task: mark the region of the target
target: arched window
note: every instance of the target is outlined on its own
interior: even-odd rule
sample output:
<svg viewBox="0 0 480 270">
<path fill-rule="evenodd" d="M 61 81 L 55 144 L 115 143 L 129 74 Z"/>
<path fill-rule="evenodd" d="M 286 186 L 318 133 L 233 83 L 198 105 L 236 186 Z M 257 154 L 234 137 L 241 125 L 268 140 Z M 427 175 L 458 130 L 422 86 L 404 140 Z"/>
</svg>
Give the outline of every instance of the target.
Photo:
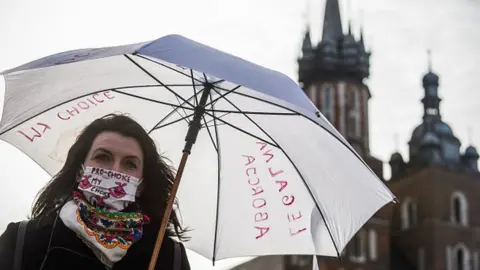
<svg viewBox="0 0 480 270">
<path fill-rule="evenodd" d="M 464 244 L 460 243 L 461 244 L 457 244 L 453 250 L 453 257 L 451 261 L 453 265 L 452 270 L 470 270 L 470 264 L 469 266 L 470 260 L 470 254 L 468 249 Z"/>
<path fill-rule="evenodd" d="M 418 270 L 424 270 L 428 268 L 426 268 L 425 253 L 425 249 L 423 247 L 418 249 Z"/>
<path fill-rule="evenodd" d="M 317 95 L 317 88 L 315 84 L 311 84 L 313 85 L 310 85 L 309 90 L 307 94 L 311 100 L 314 105 L 318 108 Z"/>
<path fill-rule="evenodd" d="M 375 230 L 371 229 L 369 232 L 369 256 L 372 261 L 375 261 L 377 258 L 377 245 L 378 241 L 377 238 L 377 234 Z"/>
<path fill-rule="evenodd" d="M 408 205 L 408 210 L 407 208 L 408 214 L 408 218 L 411 225 L 415 225 L 416 221 L 416 205 L 412 202 L 411 201 Z"/>
<path fill-rule="evenodd" d="M 360 96 L 359 89 L 355 87 L 350 87 L 352 88 L 347 89 L 347 106 L 348 110 L 347 129 L 347 134 L 351 136 L 360 137 L 360 119 L 361 115 L 360 108 Z"/>
<path fill-rule="evenodd" d="M 452 194 L 451 201 L 451 221 L 452 223 L 457 225 L 468 226 L 468 203 L 466 197 L 463 193 L 457 191 Z"/>
<path fill-rule="evenodd" d="M 456 253 L 456 262 L 457 270 L 464 270 L 464 263 L 463 263 L 465 258 L 464 253 L 462 249 L 458 249 Z"/>
<path fill-rule="evenodd" d="M 473 256 L 472 265 L 472 270 L 479 270 L 479 254 L 478 252 L 474 252 Z"/>
<path fill-rule="evenodd" d="M 401 220 L 402 228 L 403 230 L 411 228 L 416 222 L 417 218 L 416 214 L 417 210 L 416 205 L 411 199 L 412 198 L 406 197 L 401 207 Z"/>
<path fill-rule="evenodd" d="M 351 249 L 349 249 L 350 253 L 350 259 L 352 262 L 363 263 L 366 261 L 366 231 L 362 229 L 356 234 L 352 240 L 352 242 Z"/>
</svg>

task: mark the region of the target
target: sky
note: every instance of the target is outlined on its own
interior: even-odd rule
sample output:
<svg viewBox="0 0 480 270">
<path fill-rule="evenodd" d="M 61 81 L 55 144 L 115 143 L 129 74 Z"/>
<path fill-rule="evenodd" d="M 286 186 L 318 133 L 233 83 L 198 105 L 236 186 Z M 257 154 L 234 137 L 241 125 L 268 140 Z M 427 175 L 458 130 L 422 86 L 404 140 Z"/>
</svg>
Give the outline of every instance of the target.
<svg viewBox="0 0 480 270">
<path fill-rule="evenodd" d="M 306 26 L 310 25 L 313 42 L 320 38 L 325 0 L 228 0 L 138 1 L 104 0 L 64 1 L 0 0 L 0 70 L 5 70 L 47 55 L 72 49 L 118 45 L 152 40 L 168 34 L 177 33 L 285 74 L 293 79 L 297 79 L 297 60 Z M 420 100 L 423 95 L 421 80 L 428 67 L 427 50 L 431 49 L 433 71 L 440 76 L 441 115 L 462 142 L 462 150 L 469 144 L 480 147 L 480 121 L 476 120 L 480 113 L 478 89 L 475 85 L 480 74 L 480 30 L 480 0 L 342 0 L 341 7 L 345 31 L 347 18 L 351 19 L 354 33 L 358 36 L 359 26 L 363 26 L 367 49 L 371 49 L 371 76 L 366 82 L 373 96 L 369 104 L 371 153 L 386 162 L 394 151 L 398 151 L 408 160 L 407 143 L 415 126 L 420 124 L 423 110 Z M 0 141 L 0 182 L 3 187 L 0 191 L 0 232 L 11 222 L 25 218 L 38 191 L 49 179 L 48 175 L 26 156 L 8 144 Z M 240 260 L 227 260 L 212 268 L 208 260 L 189 252 L 193 269 L 226 269 Z M 0 104 L 3 103 L 3 82 L 0 82 Z M 385 165 L 387 179 L 389 166 Z"/>
</svg>

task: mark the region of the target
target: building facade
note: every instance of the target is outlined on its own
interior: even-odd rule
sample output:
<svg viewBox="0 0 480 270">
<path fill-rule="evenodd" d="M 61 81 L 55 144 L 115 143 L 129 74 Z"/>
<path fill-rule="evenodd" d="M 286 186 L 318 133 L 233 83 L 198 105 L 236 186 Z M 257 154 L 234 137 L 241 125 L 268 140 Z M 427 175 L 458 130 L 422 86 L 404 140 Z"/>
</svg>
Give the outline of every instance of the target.
<svg viewBox="0 0 480 270">
<path fill-rule="evenodd" d="M 324 115 L 348 141 L 399 199 L 400 203 L 387 205 L 372 217 L 350 242 L 339 258 L 318 257 L 319 270 L 414 270 L 480 270 L 480 205 L 480 174 L 477 167 L 479 155 L 473 146 L 468 146 L 462 154 L 461 143 L 448 124 L 442 120 L 440 106 L 442 100 L 439 96 L 439 78 L 430 67 L 422 80 L 425 95 L 422 100 L 424 112 L 420 125 L 415 128 L 409 142 L 409 156 L 407 161 L 398 153 L 393 153 L 389 161 L 393 177 L 387 181 L 383 178 L 383 162 L 370 155 L 368 102 L 372 95 L 364 81 L 369 75 L 371 53 L 365 49 L 362 30 L 359 39 L 353 37 L 350 23 L 346 34 L 343 30 L 338 0 L 326 0 L 322 38 L 317 45 L 312 44 L 309 29 L 305 33 L 298 65 L 299 83 L 312 101 Z M 312 270 L 312 256 L 264 256 L 235 267 L 234 270 L 259 269 L 292 270 Z"/>
</svg>

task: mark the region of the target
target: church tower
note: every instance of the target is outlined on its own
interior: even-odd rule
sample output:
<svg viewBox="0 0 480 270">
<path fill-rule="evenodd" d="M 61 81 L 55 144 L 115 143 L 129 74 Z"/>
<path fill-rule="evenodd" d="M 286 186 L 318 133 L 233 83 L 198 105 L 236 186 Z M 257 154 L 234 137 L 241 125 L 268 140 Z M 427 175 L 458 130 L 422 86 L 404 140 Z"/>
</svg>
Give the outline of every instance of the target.
<svg viewBox="0 0 480 270">
<path fill-rule="evenodd" d="M 422 83 L 424 90 L 424 96 L 421 101 L 423 105 L 423 116 L 419 125 L 413 130 L 409 145 L 409 160 L 405 161 L 399 152 L 394 153 L 389 161 L 392 171 L 392 178 L 387 182 L 389 187 L 399 200 L 400 204 L 394 205 L 391 230 L 391 249 L 393 253 L 392 257 L 403 257 L 405 261 L 419 269 L 431 270 L 476 270 L 480 268 L 480 217 L 477 213 L 480 209 L 480 174 L 477 166 L 479 155 L 473 146 L 466 147 L 465 152 L 461 153 L 460 148 L 461 142 L 454 134 L 450 126 L 442 120 L 440 107 L 441 99 L 439 95 L 439 76 L 433 73 L 430 62 L 428 72 L 423 76 Z"/>
<path fill-rule="evenodd" d="M 454 134 L 450 126 L 442 120 L 440 108 L 441 99 L 438 94 L 439 82 L 439 76 L 432 71 L 431 62 L 429 59 L 429 65 L 428 72 L 423 76 L 422 83 L 424 90 L 424 96 L 421 101 L 423 105 L 423 114 L 422 121 L 413 131 L 409 144 L 409 163 L 405 162 L 399 153 L 395 153 L 391 156 L 390 163 L 392 170 L 392 178 L 393 180 L 411 172 L 420 170 L 431 165 L 436 165 L 469 172 L 478 172 L 478 155 L 476 149 L 472 146 L 467 147 L 463 155 L 460 151 L 461 142 Z"/>
<path fill-rule="evenodd" d="M 362 29 L 358 40 L 353 36 L 350 23 L 348 25 L 348 32 L 344 35 L 338 0 L 326 0 L 322 38 L 315 47 L 312 43 L 309 29 L 307 29 L 303 40 L 301 56 L 298 60 L 298 71 L 299 83 L 312 101 L 323 114 L 347 140 L 381 178 L 383 173 L 382 164 L 379 160 L 370 156 L 369 137 L 369 131 L 368 102 L 371 96 L 368 86 L 364 83 L 364 79 L 368 78 L 370 65 L 370 53 L 365 48 Z"/>
<path fill-rule="evenodd" d="M 370 74 L 370 52 L 366 50 L 362 30 L 357 40 L 352 33 L 352 25 L 348 23 L 347 32 L 343 32 L 342 22 L 339 5 L 339 0 L 326 0 L 323 30 L 320 42 L 316 45 L 312 44 L 310 32 L 307 28 L 302 45 L 302 53 L 298 61 L 298 79 L 305 92 L 321 112 L 353 147 L 380 179 L 383 179 L 383 162 L 370 155 L 368 101 L 372 97 L 368 87 L 364 81 Z M 335 258 L 318 257 L 320 270 L 357 269 L 389 269 L 390 262 L 389 231 L 389 219 L 391 215 L 389 211 L 378 211 L 351 240 L 341 255 L 342 261 Z M 287 269 L 305 269 L 294 255 L 287 258 Z"/>
</svg>

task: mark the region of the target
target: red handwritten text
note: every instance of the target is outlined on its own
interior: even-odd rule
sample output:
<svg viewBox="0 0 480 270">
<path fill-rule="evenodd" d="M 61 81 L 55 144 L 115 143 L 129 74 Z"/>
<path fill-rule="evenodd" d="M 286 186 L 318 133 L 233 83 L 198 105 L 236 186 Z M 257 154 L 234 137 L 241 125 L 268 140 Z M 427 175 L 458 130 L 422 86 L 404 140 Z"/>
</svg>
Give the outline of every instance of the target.
<svg viewBox="0 0 480 270">
<path fill-rule="evenodd" d="M 270 229 L 269 225 L 266 225 L 264 221 L 268 220 L 268 214 L 263 208 L 267 206 L 267 201 L 261 196 L 264 192 L 263 188 L 260 184 L 260 180 L 257 174 L 257 169 L 258 168 L 254 167 L 255 159 L 253 156 L 243 155 L 244 158 L 246 158 L 245 171 L 246 175 L 248 178 L 248 183 L 251 187 L 252 191 L 252 207 L 258 210 L 257 211 L 254 216 L 254 220 L 256 224 L 255 228 L 257 232 L 256 240 L 261 238 L 268 233 Z"/>
<path fill-rule="evenodd" d="M 289 207 L 289 209 L 294 205 L 295 200 L 295 196 L 292 194 L 286 194 L 288 191 L 288 185 L 289 183 L 287 179 L 283 178 L 285 176 L 282 176 L 284 172 L 283 169 L 275 168 L 269 163 L 274 160 L 274 155 L 275 154 L 271 153 L 272 149 L 267 149 L 267 144 L 263 142 L 256 142 L 260 147 L 260 151 L 262 151 L 263 156 L 266 157 L 265 162 L 269 165 L 268 169 L 271 177 L 279 187 L 278 192 L 282 195 L 282 201 L 283 205 Z M 290 224 L 289 227 L 290 236 L 294 236 L 307 230 L 306 228 L 298 225 L 298 222 L 294 221 L 301 219 L 302 215 L 300 211 L 289 210 L 287 215 L 287 219 Z"/>
<path fill-rule="evenodd" d="M 110 91 L 105 91 L 103 92 L 94 94 L 89 96 L 78 102 L 70 108 L 64 111 L 56 113 L 58 118 L 65 121 L 70 119 L 76 115 L 80 114 L 82 110 L 85 111 L 106 101 L 115 98 Z M 46 131 L 52 129 L 50 125 L 45 123 L 38 122 L 36 125 L 31 127 L 25 131 L 19 130 L 18 133 L 22 135 L 31 142 L 38 138 L 40 138 L 44 135 Z"/>
<path fill-rule="evenodd" d="M 106 91 L 101 93 L 96 93 L 81 100 L 74 104 L 72 107 L 65 110 L 57 113 L 57 117 L 63 121 L 69 120 L 73 117 L 80 114 L 82 111 L 86 111 L 93 107 L 97 106 L 102 103 L 103 103 L 107 100 L 116 98 L 112 96 L 110 91 Z"/>
<path fill-rule="evenodd" d="M 48 125 L 44 123 L 37 123 L 37 125 L 36 127 L 32 127 L 29 129 L 33 132 L 29 132 L 19 131 L 17 132 L 21 134 L 31 142 L 32 142 L 37 138 L 41 138 L 43 134 L 45 134 L 46 131 L 51 129 L 52 128 Z"/>
</svg>

